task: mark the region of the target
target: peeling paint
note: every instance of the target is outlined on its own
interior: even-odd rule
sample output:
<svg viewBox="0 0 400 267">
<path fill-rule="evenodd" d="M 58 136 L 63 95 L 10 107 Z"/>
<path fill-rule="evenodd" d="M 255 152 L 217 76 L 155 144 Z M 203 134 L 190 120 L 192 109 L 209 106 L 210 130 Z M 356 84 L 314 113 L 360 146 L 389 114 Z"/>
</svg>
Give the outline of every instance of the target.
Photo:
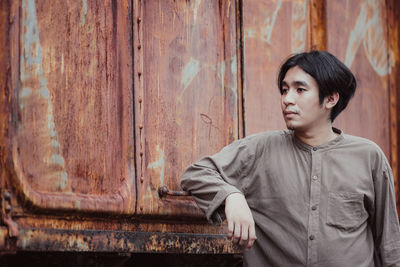
<svg viewBox="0 0 400 267">
<path fill-rule="evenodd" d="M 299 53 L 305 51 L 306 47 L 307 29 L 307 5 L 308 1 L 293 1 L 292 6 L 292 10 L 291 33 L 291 53 Z"/>
<path fill-rule="evenodd" d="M 160 148 L 158 144 L 156 147 L 156 150 L 159 154 L 159 159 L 156 161 L 149 164 L 148 165 L 147 167 L 151 169 L 161 168 L 160 175 L 160 185 L 162 186 L 164 185 L 164 181 L 165 163 L 165 155 L 163 150 L 161 149 Z"/>
<path fill-rule="evenodd" d="M 201 3 L 201 0 L 195 0 L 193 12 L 194 20 L 194 24 L 198 23 L 197 22 L 197 17 L 198 9 Z"/>
<path fill-rule="evenodd" d="M 254 38 L 256 37 L 256 33 L 255 29 L 249 28 L 245 30 L 247 34 L 245 35 L 249 38 Z"/>
<path fill-rule="evenodd" d="M 221 91 L 221 95 L 224 96 L 225 96 L 225 89 L 224 91 L 225 85 L 225 74 L 226 62 L 224 61 L 220 62 L 219 62 L 216 67 L 217 72 L 217 76 L 218 76 L 221 82 L 220 85 Z"/>
<path fill-rule="evenodd" d="M 61 155 L 57 154 L 53 154 L 52 157 L 52 162 L 56 164 L 60 165 L 64 167 L 64 159 Z"/>
<path fill-rule="evenodd" d="M 179 98 L 182 99 L 182 97 L 184 93 L 190 84 L 199 72 L 200 70 L 200 62 L 197 60 L 191 57 L 189 61 L 185 66 L 183 69 L 181 77 L 181 83 L 183 86 L 183 90 L 181 93 Z"/>
<path fill-rule="evenodd" d="M 22 85 L 18 96 L 19 102 L 19 106 L 23 114 L 35 114 L 35 122 L 22 120 L 21 125 L 19 125 L 19 134 L 24 134 L 23 131 L 28 132 L 33 132 L 32 138 L 40 138 L 36 141 L 42 146 L 41 149 L 46 149 L 50 150 L 50 154 L 46 152 L 40 155 L 42 161 L 37 163 L 48 169 L 51 179 L 57 178 L 51 182 L 55 187 L 62 190 L 67 189 L 67 175 L 65 171 L 64 160 L 60 152 L 60 148 L 53 113 L 53 105 L 51 101 L 51 93 L 47 86 L 47 81 L 43 72 L 42 61 L 42 51 L 40 43 L 35 1 L 22 0 L 22 21 L 23 27 L 27 30 L 22 33 L 21 39 L 22 41 L 22 52 L 20 58 L 20 77 Z M 51 166 L 45 166 L 51 164 L 55 165 L 52 171 Z"/>
<path fill-rule="evenodd" d="M 375 1 L 369 0 L 369 1 L 362 3 L 360 11 L 353 29 L 350 34 L 348 44 L 346 51 L 345 62 L 346 66 L 351 67 L 359 47 L 363 44 L 364 51 L 371 66 L 378 75 L 383 76 L 389 74 L 394 65 L 393 51 L 388 47 L 384 32 L 382 19 L 381 18 L 381 9 L 379 1 Z"/>
<path fill-rule="evenodd" d="M 278 0 L 277 5 L 272 15 L 272 17 L 267 16 L 262 27 L 261 34 L 261 40 L 265 41 L 266 43 L 271 44 L 271 37 L 274 26 L 278 12 L 281 7 L 282 3 L 282 0 Z"/>
<path fill-rule="evenodd" d="M 87 0 L 82 0 L 82 7 L 80 16 L 81 20 L 81 26 L 84 26 L 86 22 L 87 10 Z"/>
</svg>

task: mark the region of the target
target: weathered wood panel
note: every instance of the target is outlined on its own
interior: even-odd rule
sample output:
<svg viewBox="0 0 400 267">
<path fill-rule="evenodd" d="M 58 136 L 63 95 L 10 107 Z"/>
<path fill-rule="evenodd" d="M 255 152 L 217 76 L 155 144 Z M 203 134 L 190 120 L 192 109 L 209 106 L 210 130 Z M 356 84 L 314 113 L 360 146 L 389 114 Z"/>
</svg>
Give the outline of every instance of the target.
<svg viewBox="0 0 400 267">
<path fill-rule="evenodd" d="M 137 160 L 139 181 L 138 188 L 138 213 L 167 215 L 174 214 L 200 214 L 194 203 L 174 197 L 163 199 L 159 199 L 158 192 L 159 186 L 166 186 L 172 190 L 180 190 L 180 177 L 187 166 L 204 155 L 214 153 L 229 143 L 238 138 L 238 79 L 236 45 L 236 24 L 235 1 L 168 1 L 154 0 L 137 4 L 141 10 L 138 31 L 139 37 L 135 44 L 137 64 L 143 68 L 136 71 L 138 81 L 135 91 L 137 107 L 136 112 L 137 147 L 139 151 Z"/>
<path fill-rule="evenodd" d="M 17 186 L 28 201 L 41 208 L 88 210 L 97 212 L 106 211 L 133 212 L 135 200 L 133 142 L 132 76 L 131 28 L 132 22 L 130 1 L 54 1 L 50 2 L 22 0 L 15 21 L 20 23 L 19 36 L 11 36 L 12 61 L 14 65 L 13 76 L 18 76 L 17 83 L 12 84 L 13 127 L 12 134 L 12 158 Z M 12 5 L 20 5 L 17 1 Z"/>
<path fill-rule="evenodd" d="M 264 1 L 243 1 L 244 55 L 244 95 L 245 131 L 246 135 L 263 131 L 284 129 L 285 125 L 282 117 L 280 105 L 280 95 L 276 83 L 277 73 L 284 59 L 291 53 L 302 52 L 306 50 L 308 17 L 309 12 L 308 1 L 304 0 L 288 1 L 277 0 L 271 1 L 262 0 Z"/>
</svg>

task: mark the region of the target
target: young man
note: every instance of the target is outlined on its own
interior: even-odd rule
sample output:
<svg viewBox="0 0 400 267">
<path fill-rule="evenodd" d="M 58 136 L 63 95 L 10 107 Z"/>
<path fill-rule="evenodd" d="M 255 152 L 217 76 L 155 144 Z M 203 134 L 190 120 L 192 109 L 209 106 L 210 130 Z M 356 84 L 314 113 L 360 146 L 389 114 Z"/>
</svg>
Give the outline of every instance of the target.
<svg viewBox="0 0 400 267">
<path fill-rule="evenodd" d="M 365 139 L 348 135 L 332 127 L 333 120 L 346 107 L 356 88 L 356 80 L 348 68 L 334 56 L 326 52 L 315 51 L 292 56 L 282 65 L 278 78 L 278 86 L 281 93 L 281 108 L 288 130 L 256 134 L 234 142 L 215 155 L 206 157 L 189 167 L 184 174 L 181 183 L 183 189 L 190 192 L 211 223 L 221 223 L 226 217 L 228 224 L 228 235 L 247 247 L 244 253 L 244 266 L 350 266 L 400 266 L 400 232 L 394 193 L 394 184 L 390 166 L 382 151 L 375 143 Z"/>
</svg>

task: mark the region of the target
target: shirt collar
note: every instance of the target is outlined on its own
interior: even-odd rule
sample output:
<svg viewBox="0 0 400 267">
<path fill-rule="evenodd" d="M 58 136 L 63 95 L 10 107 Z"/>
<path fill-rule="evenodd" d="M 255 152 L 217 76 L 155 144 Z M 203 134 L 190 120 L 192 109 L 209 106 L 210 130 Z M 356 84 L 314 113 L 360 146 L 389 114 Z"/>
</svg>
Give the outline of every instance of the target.
<svg viewBox="0 0 400 267">
<path fill-rule="evenodd" d="M 343 131 L 334 127 L 332 127 L 332 129 L 336 134 L 337 132 L 338 136 L 332 140 L 329 141 L 318 146 L 314 147 L 301 141 L 300 139 L 295 136 L 294 131 L 291 130 L 291 132 L 294 142 L 295 145 L 304 150 L 309 151 L 318 151 L 325 150 L 329 149 L 333 147 L 344 139 L 344 136 Z"/>
</svg>

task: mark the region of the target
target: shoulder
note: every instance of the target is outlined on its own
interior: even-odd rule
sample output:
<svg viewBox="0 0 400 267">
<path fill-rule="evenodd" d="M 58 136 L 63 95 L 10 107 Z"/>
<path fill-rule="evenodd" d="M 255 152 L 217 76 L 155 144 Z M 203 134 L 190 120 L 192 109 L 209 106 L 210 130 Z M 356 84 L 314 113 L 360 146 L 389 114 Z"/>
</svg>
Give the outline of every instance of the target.
<svg viewBox="0 0 400 267">
<path fill-rule="evenodd" d="M 350 135 L 344 134 L 344 140 L 343 144 L 345 148 L 347 148 L 348 152 L 353 152 L 358 154 L 362 157 L 366 157 L 372 165 L 386 167 L 390 167 L 387 159 L 384 153 L 380 147 L 376 143 L 371 140 L 361 137 Z"/>
<path fill-rule="evenodd" d="M 254 155 L 260 155 L 266 152 L 276 149 L 284 144 L 286 144 L 292 140 L 293 135 L 291 131 L 278 130 L 280 131 L 271 131 L 258 133 L 249 135 L 232 143 L 233 144 L 229 145 L 237 148 L 240 147 L 247 150 L 250 153 Z"/>
<path fill-rule="evenodd" d="M 261 145 L 278 144 L 284 142 L 286 142 L 291 139 L 293 135 L 291 131 L 279 130 L 275 131 L 273 131 L 263 132 L 255 134 L 250 135 L 244 138 L 239 140 L 241 142 L 246 143 L 250 145 L 257 145 L 257 146 Z"/>
</svg>

